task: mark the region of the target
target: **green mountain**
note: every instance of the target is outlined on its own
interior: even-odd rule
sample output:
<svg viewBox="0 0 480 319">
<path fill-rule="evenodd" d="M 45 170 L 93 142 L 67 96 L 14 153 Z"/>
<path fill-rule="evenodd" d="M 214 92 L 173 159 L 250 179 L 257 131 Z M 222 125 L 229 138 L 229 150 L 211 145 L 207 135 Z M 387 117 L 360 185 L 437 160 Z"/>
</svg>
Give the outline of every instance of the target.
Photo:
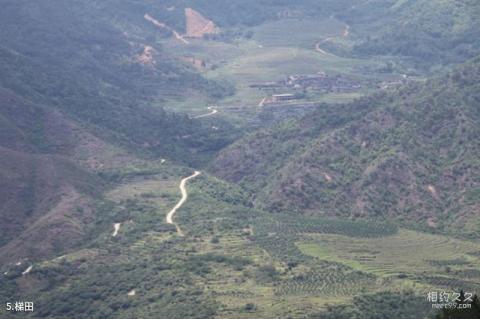
<svg viewBox="0 0 480 319">
<path fill-rule="evenodd" d="M 122 8 L 110 7 L 118 13 L 112 13 L 94 2 L 76 1 L 71 2 L 51 1 L 38 3 L 29 1 L 5 1 L 1 10 L 0 47 L 0 173 L 2 180 L 0 195 L 3 222 L 0 231 L 0 260 L 14 261 L 24 257 L 39 258 L 56 254 L 73 247 L 84 239 L 83 227 L 92 220 L 95 210 L 92 204 L 109 182 L 106 171 L 149 158 L 177 158 L 185 163 L 200 163 L 230 140 L 221 133 L 211 134 L 209 129 L 183 115 L 166 112 L 161 106 L 164 97 L 183 94 L 178 87 L 208 95 L 223 93 L 222 87 L 203 78 L 157 46 L 153 47 L 151 60 L 144 61 L 140 58 L 149 42 L 145 39 L 156 31 L 148 23 L 143 24 L 146 33 L 143 38 L 129 37 L 115 21 Z"/>
<path fill-rule="evenodd" d="M 322 105 L 313 113 L 299 121 L 288 122 L 271 129 L 256 132 L 237 142 L 220 153 L 210 169 L 215 174 L 232 182 L 239 183 L 254 190 L 256 206 L 270 210 L 304 214 L 352 217 L 369 217 L 395 219 L 417 227 L 446 230 L 475 237 L 479 235 L 478 215 L 479 199 L 479 158 L 480 113 L 478 108 L 480 60 L 476 59 L 471 62 L 444 76 L 421 83 L 417 83 L 389 92 L 385 92 L 344 105 Z"/>
<path fill-rule="evenodd" d="M 352 25 L 352 29 L 358 28 L 365 38 L 353 47 L 353 53 L 363 55 L 398 55 L 414 58 L 419 68 L 448 63 L 460 63 L 479 54 L 480 48 L 477 40 L 480 35 L 480 22 L 477 17 L 480 13 L 480 4 L 474 0 L 467 1 L 423 0 L 390 0 L 388 1 L 365 1 L 355 3 L 339 16 Z"/>
</svg>

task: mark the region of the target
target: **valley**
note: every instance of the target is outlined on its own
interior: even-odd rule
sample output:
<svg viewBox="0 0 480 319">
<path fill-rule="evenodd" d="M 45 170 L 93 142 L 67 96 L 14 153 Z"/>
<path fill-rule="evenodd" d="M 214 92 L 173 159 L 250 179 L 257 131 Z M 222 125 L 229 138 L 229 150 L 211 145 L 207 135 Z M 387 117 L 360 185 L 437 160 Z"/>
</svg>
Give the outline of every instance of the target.
<svg viewBox="0 0 480 319">
<path fill-rule="evenodd" d="M 219 3 L 209 0 L 125 1 L 111 0 L 38 3 L 6 0 L 0 26 L 0 145 L 0 215 L 4 221 L 0 228 L 0 318 L 166 318 L 264 319 L 275 318 L 331 319 L 404 318 L 443 319 L 426 298 L 433 291 L 480 293 L 480 107 L 480 44 L 474 40 L 479 31 L 474 14 L 480 7 L 473 3 L 380 0 L 370 1 L 231 1 Z M 5 310 L 4 304 L 22 300 L 35 302 L 35 312 L 21 314 Z"/>
</svg>

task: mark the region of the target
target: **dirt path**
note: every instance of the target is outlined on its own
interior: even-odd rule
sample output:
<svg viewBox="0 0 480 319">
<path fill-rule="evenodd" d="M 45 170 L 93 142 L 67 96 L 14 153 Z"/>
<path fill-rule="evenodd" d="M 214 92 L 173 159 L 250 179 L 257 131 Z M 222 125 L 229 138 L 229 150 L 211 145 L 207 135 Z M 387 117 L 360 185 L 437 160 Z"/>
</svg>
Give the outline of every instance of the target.
<svg viewBox="0 0 480 319">
<path fill-rule="evenodd" d="M 177 210 L 185 203 L 188 198 L 188 194 L 185 186 L 187 181 L 196 177 L 202 173 L 198 171 L 194 171 L 196 172 L 192 175 L 181 180 L 180 186 L 179 186 L 182 196 L 180 200 L 171 211 L 167 214 L 166 218 L 166 222 L 169 224 L 175 225 L 178 234 L 182 236 L 183 236 L 183 234 L 179 226 L 175 223 L 174 224 L 173 218 Z"/>
<path fill-rule="evenodd" d="M 144 19 L 150 22 L 156 26 L 160 28 L 163 28 L 169 30 L 174 36 L 177 39 L 185 44 L 189 44 L 189 42 L 179 33 L 178 32 L 167 25 L 157 20 L 148 14 L 144 14 Z"/>
<path fill-rule="evenodd" d="M 330 41 L 333 38 L 328 38 L 324 40 L 317 43 L 315 47 L 315 50 L 320 53 L 326 55 L 333 55 L 327 52 L 322 49 L 321 49 L 320 45 L 321 45 L 326 42 Z"/>
<path fill-rule="evenodd" d="M 197 119 L 205 117 L 211 116 L 217 113 L 218 113 L 218 109 L 217 111 L 214 106 L 211 106 L 206 109 L 211 110 L 211 112 L 204 114 L 193 117 L 193 119 Z"/>
<path fill-rule="evenodd" d="M 121 223 L 116 223 L 112 226 L 114 226 L 114 231 L 112 235 L 112 237 L 116 237 L 117 236 L 121 226 Z"/>
<path fill-rule="evenodd" d="M 176 31 L 174 30 L 172 30 L 172 32 L 175 38 L 180 41 L 187 45 L 191 43 L 188 41 Z"/>
<path fill-rule="evenodd" d="M 325 44 L 324 43 L 332 41 L 334 38 L 341 37 L 348 37 L 350 33 L 350 25 L 346 25 L 344 30 L 341 36 L 332 36 L 325 39 L 316 43 L 315 48 L 316 51 L 322 54 L 327 55 L 333 56 L 334 55 L 325 51 L 326 50 L 321 49 L 321 45 Z"/>
<path fill-rule="evenodd" d="M 33 265 L 29 266 L 26 270 L 22 272 L 22 276 L 24 276 L 31 272 L 32 268 L 33 270 Z"/>
<path fill-rule="evenodd" d="M 263 107 L 267 99 L 268 98 L 263 98 L 258 105 L 258 107 Z"/>
</svg>

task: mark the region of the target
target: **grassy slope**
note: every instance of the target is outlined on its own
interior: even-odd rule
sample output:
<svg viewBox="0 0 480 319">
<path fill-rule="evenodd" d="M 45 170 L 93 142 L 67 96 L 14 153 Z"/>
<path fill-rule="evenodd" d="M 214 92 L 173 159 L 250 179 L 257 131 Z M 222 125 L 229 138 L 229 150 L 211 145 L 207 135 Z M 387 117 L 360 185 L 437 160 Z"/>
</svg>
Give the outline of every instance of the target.
<svg viewBox="0 0 480 319">
<path fill-rule="evenodd" d="M 399 219 L 409 223 L 425 223 L 431 217 L 431 226 L 441 228 L 458 225 L 468 226 L 462 229 L 472 236 L 478 236 L 478 224 L 468 222 L 473 218 L 479 203 L 474 195 L 479 186 L 477 178 L 478 160 L 474 154 L 478 153 L 478 111 L 476 107 L 478 96 L 477 76 L 480 65 L 477 59 L 450 74 L 422 85 L 409 86 L 387 94 L 382 94 L 341 106 L 322 106 L 314 113 L 298 122 L 288 122 L 269 130 L 257 132 L 223 151 L 211 169 L 221 177 L 258 188 L 257 205 L 283 211 L 308 212 L 315 214 L 351 216 L 373 216 Z"/>
</svg>

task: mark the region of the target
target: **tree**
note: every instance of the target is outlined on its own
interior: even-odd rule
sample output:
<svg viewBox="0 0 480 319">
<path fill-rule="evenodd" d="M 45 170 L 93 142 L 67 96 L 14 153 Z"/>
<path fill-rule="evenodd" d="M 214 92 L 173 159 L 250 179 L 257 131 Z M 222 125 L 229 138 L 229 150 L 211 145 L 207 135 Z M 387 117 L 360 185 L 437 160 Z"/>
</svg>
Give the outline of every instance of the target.
<svg viewBox="0 0 480 319">
<path fill-rule="evenodd" d="M 465 303 L 465 294 L 462 290 L 460 293 L 459 301 L 456 302 L 457 306 L 455 309 L 443 309 L 441 313 L 436 316 L 436 319 L 476 319 L 480 318 L 480 302 L 478 296 L 474 295 L 471 302 Z M 459 308 L 459 305 L 466 305 L 464 304 L 470 305 L 469 308 Z"/>
</svg>

